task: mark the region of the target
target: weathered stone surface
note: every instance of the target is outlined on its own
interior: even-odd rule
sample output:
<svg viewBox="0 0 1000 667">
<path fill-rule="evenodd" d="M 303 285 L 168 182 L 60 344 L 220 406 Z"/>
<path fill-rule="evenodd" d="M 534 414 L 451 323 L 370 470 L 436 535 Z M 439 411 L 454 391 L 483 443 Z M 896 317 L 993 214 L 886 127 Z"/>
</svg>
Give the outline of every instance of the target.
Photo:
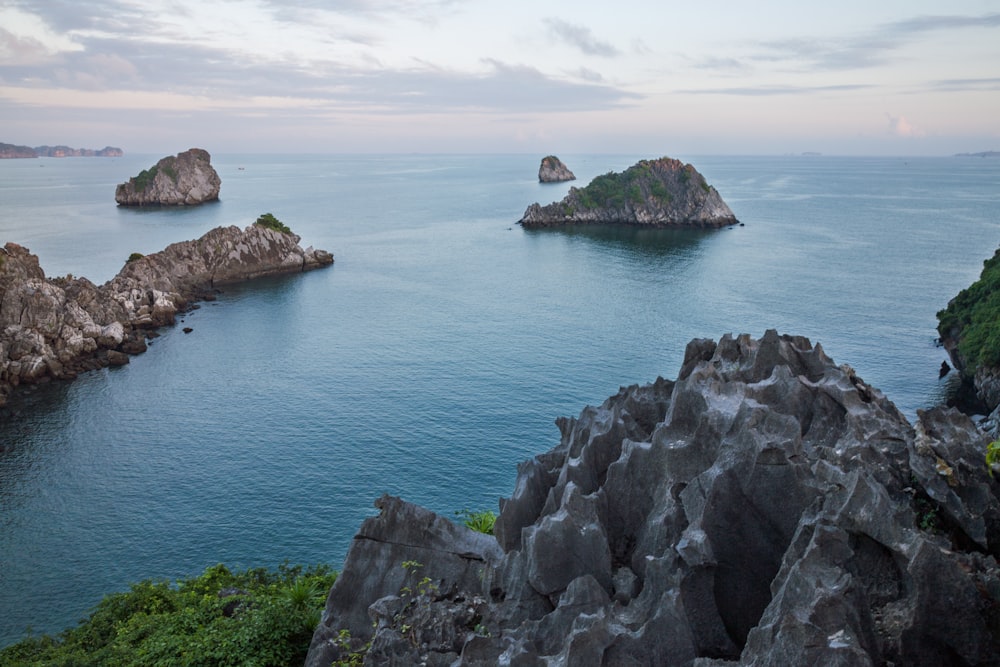
<svg viewBox="0 0 1000 667">
<path fill-rule="evenodd" d="M 550 227 L 571 224 L 628 224 L 649 227 L 718 227 L 738 224 L 736 217 L 720 196 L 691 165 L 668 157 L 655 160 L 643 160 L 621 173 L 610 173 L 596 178 L 584 188 L 572 188 L 562 201 L 543 206 L 536 203 L 529 206 L 519 223 L 526 228 Z"/>
<path fill-rule="evenodd" d="M 218 200 L 222 180 L 210 163 L 210 154 L 203 149 L 193 148 L 175 155 L 163 158 L 155 165 L 116 187 L 115 200 L 120 206 L 190 206 Z"/>
<path fill-rule="evenodd" d="M 570 181 L 576 179 L 575 175 L 568 168 L 557 156 L 550 155 L 543 158 L 541 161 L 538 174 L 539 181 L 543 183 L 549 183 Z"/>
<path fill-rule="evenodd" d="M 301 248 L 299 236 L 280 232 L 255 224 L 242 230 L 234 226 L 214 229 L 199 239 L 170 245 L 163 251 L 129 261 L 114 278 L 100 288 L 85 278 L 46 278 L 35 255 L 13 242 L 0 249 L 0 406 L 5 404 L 14 387 L 51 378 L 73 379 L 78 373 L 100 367 L 127 363 L 128 355 L 145 351 L 145 330 L 174 323 L 176 315 L 217 287 L 268 275 L 300 272 L 331 264 L 334 256 L 323 250 Z"/>
<path fill-rule="evenodd" d="M 331 595 L 307 665 L 327 665 L 337 654 L 330 638 L 347 628 L 358 646 L 373 638 L 368 664 L 557 665 L 1000 665 L 1000 488 L 984 464 L 985 437 L 966 416 L 950 408 L 922 411 L 912 426 L 886 397 L 804 338 L 767 332 L 759 341 L 746 335 L 690 342 L 677 380 L 623 388 L 599 407 L 586 407 L 577 419 L 560 419 L 561 443 L 520 467 L 512 497 L 502 501 L 495 542 L 504 555 L 474 551 L 483 577 L 451 576 L 439 590 L 417 602 L 400 601 L 404 559 L 430 560 L 430 553 L 473 552 L 444 533 L 424 528 L 439 521 L 397 501 L 382 504 L 382 515 L 365 523 Z M 365 608 L 374 616 L 375 628 L 363 621 Z"/>
</svg>

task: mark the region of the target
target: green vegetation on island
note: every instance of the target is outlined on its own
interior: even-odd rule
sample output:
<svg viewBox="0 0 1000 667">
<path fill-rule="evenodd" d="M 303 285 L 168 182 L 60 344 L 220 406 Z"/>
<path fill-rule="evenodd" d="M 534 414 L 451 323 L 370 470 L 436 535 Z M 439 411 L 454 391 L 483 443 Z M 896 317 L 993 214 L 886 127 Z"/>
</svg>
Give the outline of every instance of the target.
<svg viewBox="0 0 1000 667">
<path fill-rule="evenodd" d="M 268 212 L 259 216 L 255 222 L 255 224 L 284 233 L 288 234 L 292 233 L 291 229 L 279 220 L 272 214 Z"/>
<path fill-rule="evenodd" d="M 129 591 L 105 596 L 85 622 L 56 636 L 31 636 L 0 651 L 0 665 L 12 667 L 58 667 L 85 666 L 144 667 L 276 665 L 299 665 L 304 662 L 314 629 L 318 625 L 327 593 L 336 579 L 336 573 L 324 565 L 308 567 L 283 565 L 274 570 L 260 568 L 234 573 L 222 564 L 207 568 L 202 575 L 176 582 L 147 580 L 133 585 Z"/>
<path fill-rule="evenodd" d="M 652 178 L 652 164 L 648 161 L 644 160 L 619 173 L 612 171 L 594 178 L 587 186 L 577 191 L 581 205 L 586 209 L 605 208 L 620 209 L 625 207 L 626 201 L 636 206 L 644 202 L 643 183 L 648 188 L 650 196 L 664 205 L 669 204 L 672 198 L 666 186 L 658 178 Z M 687 182 L 693 169 L 689 164 L 681 173 L 682 182 Z M 707 185 L 702 181 L 703 187 L 707 189 Z"/>
<path fill-rule="evenodd" d="M 952 299 L 946 308 L 938 312 L 938 331 L 942 339 L 958 340 L 958 352 L 964 364 L 964 373 L 971 376 L 979 366 L 1000 366 L 1000 248 L 993 257 L 984 262 L 984 267 L 979 279 Z"/>
</svg>

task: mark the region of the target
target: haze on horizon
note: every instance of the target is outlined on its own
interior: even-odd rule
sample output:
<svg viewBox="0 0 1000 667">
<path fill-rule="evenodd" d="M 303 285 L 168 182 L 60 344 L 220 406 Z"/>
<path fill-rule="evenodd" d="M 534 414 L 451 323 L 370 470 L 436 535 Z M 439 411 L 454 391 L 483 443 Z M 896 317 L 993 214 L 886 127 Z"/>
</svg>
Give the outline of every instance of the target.
<svg viewBox="0 0 1000 667">
<path fill-rule="evenodd" d="M 612 3 L 457 0 L 303 0 L 292 6 L 280 0 L 0 0 L 0 141 L 26 145 L 59 144 L 91 148 L 114 145 L 135 153 L 173 153 L 195 145 L 216 152 L 415 152 L 512 153 L 777 154 L 813 151 L 827 154 L 942 155 L 1000 149 L 1000 16 L 994 0 L 811 3 L 781 0 L 688 4 L 622 0 Z"/>
</svg>

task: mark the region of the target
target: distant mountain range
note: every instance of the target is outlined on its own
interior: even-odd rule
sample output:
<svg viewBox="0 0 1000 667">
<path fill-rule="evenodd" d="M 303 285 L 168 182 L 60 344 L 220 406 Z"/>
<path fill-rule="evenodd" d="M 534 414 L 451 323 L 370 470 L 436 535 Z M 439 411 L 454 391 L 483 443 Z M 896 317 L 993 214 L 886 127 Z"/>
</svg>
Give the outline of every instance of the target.
<svg viewBox="0 0 1000 667">
<path fill-rule="evenodd" d="M 956 157 L 1000 157 L 1000 151 L 982 151 L 984 152 L 970 153 L 962 153 L 956 154 Z"/>
<path fill-rule="evenodd" d="M 0 159 L 9 158 L 65 157 L 120 157 L 125 154 L 121 148 L 108 146 L 102 149 L 79 149 L 61 145 L 57 146 L 43 146 L 33 147 L 0 143 Z"/>
</svg>

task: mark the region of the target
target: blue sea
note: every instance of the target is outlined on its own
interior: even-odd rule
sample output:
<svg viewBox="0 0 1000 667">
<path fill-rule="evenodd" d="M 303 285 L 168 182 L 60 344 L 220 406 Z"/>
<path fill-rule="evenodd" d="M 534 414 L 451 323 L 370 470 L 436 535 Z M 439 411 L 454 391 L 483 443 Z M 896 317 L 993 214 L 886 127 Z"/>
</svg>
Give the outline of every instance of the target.
<svg viewBox="0 0 1000 667">
<path fill-rule="evenodd" d="M 336 264 L 328 269 L 233 287 L 185 317 L 127 365 L 22 392 L 0 424 L 0 646 L 34 632 L 56 632 L 80 621 L 104 595 L 146 578 L 175 580 L 220 562 L 236 568 L 324 562 L 339 569 L 356 529 L 382 493 L 395 494 L 451 517 L 458 510 L 497 509 L 498 498 L 511 494 L 518 463 L 558 444 L 557 416 L 574 416 L 626 385 L 676 377 L 688 340 L 744 332 L 759 336 L 768 328 L 808 337 L 882 391 L 908 416 L 943 400 L 952 380 L 937 377 L 945 352 L 936 345 L 936 312 L 974 279 L 1000 242 L 1000 160 L 973 158 L 724 157 L 674 155 L 696 165 L 745 225 L 711 232 L 596 228 L 526 231 L 515 224 L 530 203 L 558 201 L 571 186 L 538 184 L 539 155 L 218 155 L 212 160 L 222 179 L 221 202 L 184 210 L 120 209 L 114 203 L 114 186 L 156 162 L 160 155 L 0 161 L 0 242 L 15 241 L 38 255 L 48 277 L 71 273 L 101 283 L 115 275 L 131 252 L 151 253 L 220 225 L 246 225 L 270 211 L 311 245 L 334 252 Z M 596 175 L 621 170 L 650 155 L 560 155 L 584 185 Z"/>
</svg>

